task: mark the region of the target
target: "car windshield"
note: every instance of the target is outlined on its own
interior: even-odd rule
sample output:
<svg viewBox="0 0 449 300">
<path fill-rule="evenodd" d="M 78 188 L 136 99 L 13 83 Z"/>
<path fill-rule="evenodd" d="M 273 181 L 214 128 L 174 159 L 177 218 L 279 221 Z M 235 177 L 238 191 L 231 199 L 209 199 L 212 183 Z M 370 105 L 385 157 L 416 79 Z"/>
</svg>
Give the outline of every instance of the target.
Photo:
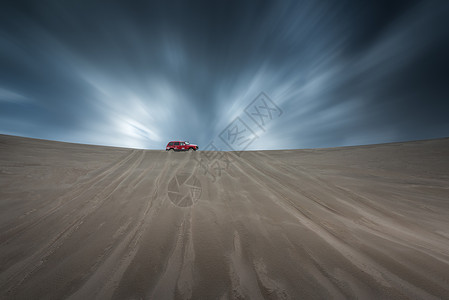
<svg viewBox="0 0 449 300">
<path fill-rule="evenodd" d="M 187 145 L 191 144 L 187 141 L 184 143 Z"/>
</svg>

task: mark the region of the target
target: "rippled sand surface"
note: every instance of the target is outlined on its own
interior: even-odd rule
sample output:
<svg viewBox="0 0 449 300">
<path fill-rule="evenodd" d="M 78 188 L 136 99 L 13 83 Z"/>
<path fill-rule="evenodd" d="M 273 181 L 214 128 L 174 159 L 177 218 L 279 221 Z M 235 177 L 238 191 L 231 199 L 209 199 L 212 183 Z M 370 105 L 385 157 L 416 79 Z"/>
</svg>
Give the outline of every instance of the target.
<svg viewBox="0 0 449 300">
<path fill-rule="evenodd" d="M 261 151 L 234 153 L 148 151 L 53 142 L 0 135 L 0 299 L 285 299 L 449 299 L 449 139 L 339 148 L 304 150 Z"/>
</svg>

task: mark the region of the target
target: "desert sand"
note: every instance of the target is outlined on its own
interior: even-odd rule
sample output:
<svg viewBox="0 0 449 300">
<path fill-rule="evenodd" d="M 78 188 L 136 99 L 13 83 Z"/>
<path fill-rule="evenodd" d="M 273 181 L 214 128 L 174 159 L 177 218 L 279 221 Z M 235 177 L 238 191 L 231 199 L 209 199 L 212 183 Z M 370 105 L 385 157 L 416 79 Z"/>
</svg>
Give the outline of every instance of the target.
<svg viewBox="0 0 449 300">
<path fill-rule="evenodd" d="M 324 149 L 232 152 L 173 152 L 129 149 L 64 143 L 0 135 L 0 299 L 357 299 L 449 299 L 449 139 Z M 208 167 L 214 160 L 223 170 Z"/>
</svg>

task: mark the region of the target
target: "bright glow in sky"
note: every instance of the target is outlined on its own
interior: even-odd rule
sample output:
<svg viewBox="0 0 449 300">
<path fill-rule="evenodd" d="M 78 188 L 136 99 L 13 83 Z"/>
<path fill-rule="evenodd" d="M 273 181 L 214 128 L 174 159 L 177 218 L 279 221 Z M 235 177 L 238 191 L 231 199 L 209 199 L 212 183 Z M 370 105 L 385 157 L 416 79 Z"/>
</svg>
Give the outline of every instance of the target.
<svg viewBox="0 0 449 300">
<path fill-rule="evenodd" d="M 219 138 L 221 132 L 239 116 L 259 136 L 247 149 L 268 149 L 329 147 L 444 137 L 449 136 L 449 86 L 447 82 L 449 71 L 449 3 L 445 1 L 306 1 L 179 1 L 158 3 L 145 1 L 37 1 L 24 4 L 0 4 L 0 133 L 71 142 L 154 149 L 163 149 L 169 140 L 189 140 L 203 148 L 212 141 L 226 150 Z M 263 91 L 282 111 L 282 115 L 272 120 L 262 129 L 244 113 L 245 108 Z"/>
</svg>

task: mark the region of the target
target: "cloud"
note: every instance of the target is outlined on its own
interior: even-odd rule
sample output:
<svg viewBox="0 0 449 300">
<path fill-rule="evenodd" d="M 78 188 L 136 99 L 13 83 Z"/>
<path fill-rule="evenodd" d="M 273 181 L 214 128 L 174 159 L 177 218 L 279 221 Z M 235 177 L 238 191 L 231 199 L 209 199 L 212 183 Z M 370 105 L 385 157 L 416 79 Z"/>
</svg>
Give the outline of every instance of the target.
<svg viewBox="0 0 449 300">
<path fill-rule="evenodd" d="M 31 100 L 24 96 L 18 93 L 5 89 L 0 87 L 0 102 L 19 103 L 25 103 L 31 101 Z"/>
<path fill-rule="evenodd" d="M 449 4 L 436 2 L 396 1 L 364 3 L 352 1 L 318 3 L 311 1 L 260 2 L 256 1 L 214 3 L 207 1 L 157 3 L 142 1 L 101 3 L 96 1 L 61 3 L 52 2 L 3 5 L 0 14 L 0 133 L 14 132 L 19 135 L 107 145 L 162 149 L 168 140 L 183 139 L 203 145 L 216 140 L 221 131 L 237 117 L 244 116 L 244 108 L 263 91 L 284 111 L 282 117 L 271 123 L 265 131 L 255 128 L 260 139 L 251 145 L 252 149 L 298 148 L 323 147 L 436 137 L 449 135 L 449 123 L 445 114 L 449 89 L 443 78 L 448 78 L 449 61 L 446 54 L 449 50 L 447 20 Z"/>
</svg>

